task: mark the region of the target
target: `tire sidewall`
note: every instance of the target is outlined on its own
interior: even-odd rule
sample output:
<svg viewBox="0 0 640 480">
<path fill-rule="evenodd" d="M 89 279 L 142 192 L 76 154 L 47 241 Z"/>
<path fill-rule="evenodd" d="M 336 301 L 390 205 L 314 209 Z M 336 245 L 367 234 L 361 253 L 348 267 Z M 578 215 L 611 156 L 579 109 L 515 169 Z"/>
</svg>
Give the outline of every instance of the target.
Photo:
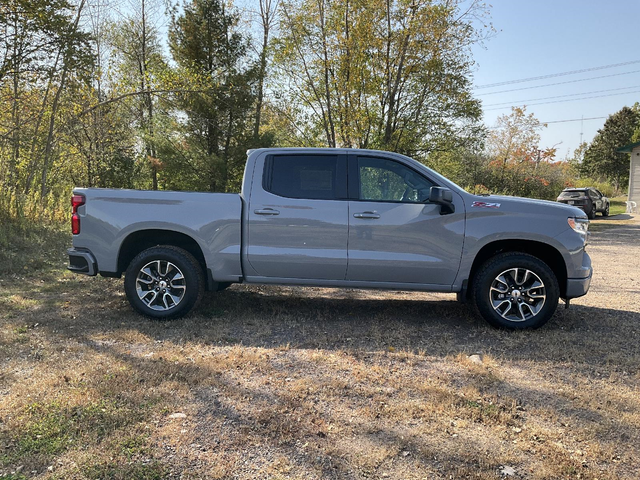
<svg viewBox="0 0 640 480">
<path fill-rule="evenodd" d="M 483 318 L 491 325 L 499 328 L 512 329 L 535 329 L 544 325 L 551 317 L 556 310 L 559 298 L 559 289 L 557 280 L 553 272 L 546 263 L 531 255 L 510 253 L 500 255 L 489 260 L 480 270 L 474 281 L 474 298 L 476 307 Z M 545 304 L 540 312 L 532 318 L 522 322 L 514 322 L 505 319 L 496 312 L 490 304 L 489 294 L 492 283 L 499 274 L 511 268 L 525 268 L 533 272 L 540 277 L 545 286 L 546 298 Z"/>
<path fill-rule="evenodd" d="M 132 260 L 125 274 L 124 287 L 128 299 L 133 308 L 143 315 L 158 319 L 170 319 L 180 317 L 187 314 L 195 305 L 201 297 L 202 287 L 202 274 L 195 260 L 189 253 L 180 249 L 159 246 L 161 247 L 153 247 L 142 252 Z M 138 296 L 136 289 L 136 281 L 139 271 L 151 261 L 164 260 L 175 264 L 182 272 L 185 279 L 186 291 L 182 301 L 175 307 L 166 311 L 153 310 L 143 303 Z"/>
</svg>

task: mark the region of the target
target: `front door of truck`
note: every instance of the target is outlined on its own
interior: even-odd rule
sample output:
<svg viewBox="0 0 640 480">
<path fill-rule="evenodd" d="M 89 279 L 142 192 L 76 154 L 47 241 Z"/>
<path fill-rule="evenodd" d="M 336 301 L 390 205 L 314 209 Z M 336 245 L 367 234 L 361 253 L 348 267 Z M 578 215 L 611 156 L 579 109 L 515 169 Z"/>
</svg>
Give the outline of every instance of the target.
<svg viewBox="0 0 640 480">
<path fill-rule="evenodd" d="M 347 265 L 348 218 L 346 155 L 332 154 L 309 154 L 294 153 L 267 155 L 257 162 L 255 171 L 264 173 L 254 177 L 248 209 L 247 254 L 248 263 L 253 272 L 244 272 L 248 276 L 319 280 L 345 280 Z"/>
<path fill-rule="evenodd" d="M 442 215 L 440 205 L 428 203 L 430 188 L 438 185 L 420 172 L 401 162 L 387 158 L 369 155 L 349 154 L 349 220 L 350 224 L 347 280 L 356 281 L 443 285 L 453 285 L 460 263 L 464 236 L 464 205 L 455 193 L 457 208 L 455 212 Z"/>
</svg>

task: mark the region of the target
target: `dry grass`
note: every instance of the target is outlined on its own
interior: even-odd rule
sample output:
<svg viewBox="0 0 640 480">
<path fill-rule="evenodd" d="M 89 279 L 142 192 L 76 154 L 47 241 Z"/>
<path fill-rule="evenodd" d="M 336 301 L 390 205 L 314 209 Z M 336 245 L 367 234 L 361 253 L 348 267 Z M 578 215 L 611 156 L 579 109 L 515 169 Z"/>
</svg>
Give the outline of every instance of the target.
<svg viewBox="0 0 640 480">
<path fill-rule="evenodd" d="M 0 282 L 0 478 L 82 479 L 241 478 L 297 479 L 310 478 L 465 478 L 496 479 L 515 469 L 515 479 L 572 478 L 592 479 L 637 478 L 640 467 L 640 224 L 630 223 L 593 233 L 590 249 L 595 269 L 592 291 L 568 310 L 560 309 L 546 328 L 533 332 L 502 332 L 490 328 L 454 300 L 454 295 L 241 286 L 208 297 L 197 313 L 183 320 L 161 323 L 140 318 L 130 310 L 122 293 L 121 280 L 78 277 L 55 268 L 42 270 L 33 276 L 4 275 Z"/>
</svg>

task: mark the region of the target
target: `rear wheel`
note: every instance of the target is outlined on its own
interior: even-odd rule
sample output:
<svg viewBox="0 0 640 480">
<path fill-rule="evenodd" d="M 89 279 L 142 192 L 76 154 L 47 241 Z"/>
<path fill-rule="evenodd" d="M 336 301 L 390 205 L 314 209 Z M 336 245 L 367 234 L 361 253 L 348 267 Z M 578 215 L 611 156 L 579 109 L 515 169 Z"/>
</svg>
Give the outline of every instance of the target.
<svg viewBox="0 0 640 480">
<path fill-rule="evenodd" d="M 133 259 L 126 272 L 124 284 L 125 292 L 130 303 L 133 308 L 144 315 L 160 319 L 170 319 L 184 316 L 196 305 L 203 295 L 204 285 L 204 279 L 201 267 L 192 255 L 183 249 L 171 246 L 157 246 L 145 250 Z"/>
<path fill-rule="evenodd" d="M 510 252 L 497 255 L 485 263 L 475 277 L 473 285 L 473 294 L 476 306 L 482 317 L 492 326 L 511 329 L 539 328 L 551 318 L 557 307 L 559 296 L 559 286 L 553 271 L 542 261 L 536 257 L 524 253 Z"/>
<path fill-rule="evenodd" d="M 596 207 L 594 203 L 593 205 L 592 203 L 591 208 L 587 213 L 588 218 L 590 219 L 594 219 L 596 215 Z"/>
</svg>

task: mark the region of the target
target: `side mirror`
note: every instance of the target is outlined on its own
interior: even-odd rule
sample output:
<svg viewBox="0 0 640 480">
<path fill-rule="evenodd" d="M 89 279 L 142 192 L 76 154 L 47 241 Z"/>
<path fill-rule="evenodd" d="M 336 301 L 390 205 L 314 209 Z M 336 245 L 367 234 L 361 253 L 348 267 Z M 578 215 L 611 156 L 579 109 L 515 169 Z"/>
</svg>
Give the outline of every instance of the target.
<svg viewBox="0 0 640 480">
<path fill-rule="evenodd" d="M 447 188 L 441 187 L 431 187 L 430 192 L 429 198 L 429 202 L 432 203 L 441 205 L 441 209 L 440 214 L 442 215 L 456 212 L 455 211 L 455 207 L 452 202 L 453 202 L 453 195 L 451 190 Z"/>
</svg>

